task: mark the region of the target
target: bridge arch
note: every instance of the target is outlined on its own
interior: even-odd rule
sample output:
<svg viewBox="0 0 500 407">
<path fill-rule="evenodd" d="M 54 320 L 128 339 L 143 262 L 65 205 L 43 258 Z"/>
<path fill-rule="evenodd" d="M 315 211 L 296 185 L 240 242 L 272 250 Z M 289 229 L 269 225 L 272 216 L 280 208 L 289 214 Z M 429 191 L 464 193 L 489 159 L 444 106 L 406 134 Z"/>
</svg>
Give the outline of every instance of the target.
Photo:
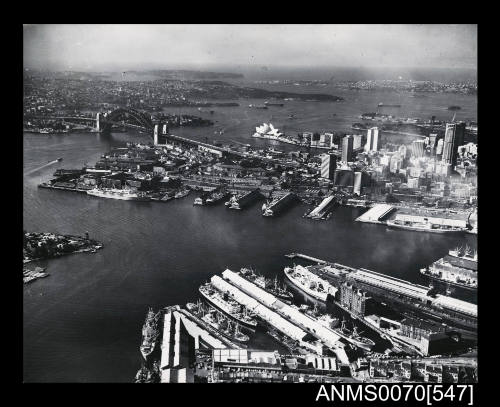
<svg viewBox="0 0 500 407">
<path fill-rule="evenodd" d="M 154 126 L 150 118 L 147 114 L 134 109 L 120 107 L 110 112 L 99 115 L 99 127 L 104 132 L 110 132 L 113 124 L 121 124 L 125 121 L 125 126 L 130 125 L 130 127 L 141 128 L 146 131 L 152 132 Z"/>
</svg>

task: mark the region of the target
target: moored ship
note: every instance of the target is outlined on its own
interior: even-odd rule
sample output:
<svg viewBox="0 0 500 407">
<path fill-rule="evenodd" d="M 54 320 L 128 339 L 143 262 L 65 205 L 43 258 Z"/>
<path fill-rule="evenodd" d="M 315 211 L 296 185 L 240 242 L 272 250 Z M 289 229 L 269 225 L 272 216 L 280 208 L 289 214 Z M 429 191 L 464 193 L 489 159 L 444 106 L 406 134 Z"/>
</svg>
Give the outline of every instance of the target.
<svg viewBox="0 0 500 407">
<path fill-rule="evenodd" d="M 145 361 L 147 361 L 148 356 L 154 351 L 158 337 L 160 332 L 159 327 L 159 321 L 161 313 L 159 311 L 156 315 L 153 310 L 149 308 L 144 325 L 142 331 L 142 342 L 140 347 L 140 351 Z"/>
<path fill-rule="evenodd" d="M 230 298 L 225 294 L 222 293 L 215 289 L 211 283 L 207 283 L 199 287 L 200 294 L 212 305 L 224 313 L 243 326 L 254 330 L 257 326 L 257 320 L 247 312 L 246 309 L 241 310 L 240 305 L 234 300 Z"/>
<path fill-rule="evenodd" d="M 463 233 L 466 229 L 459 227 L 439 224 L 435 224 L 428 221 L 421 222 L 417 222 L 401 220 L 396 219 L 394 220 L 387 220 L 386 222 L 387 226 L 393 228 L 397 228 L 411 231 L 415 231 L 437 233 Z"/>
<path fill-rule="evenodd" d="M 226 317 L 219 311 L 213 308 L 206 309 L 201 301 L 196 302 L 198 303 L 187 303 L 186 307 L 191 313 L 204 321 L 213 328 L 217 330 L 221 335 L 230 340 L 233 340 L 244 343 L 249 341 L 249 336 L 241 332 L 238 323 L 233 323 L 230 319 Z"/>
<path fill-rule="evenodd" d="M 267 292 L 282 300 L 286 302 L 291 302 L 293 299 L 293 294 L 284 287 L 280 287 L 278 283 L 277 276 L 272 283 L 263 276 L 259 275 L 255 273 L 251 269 L 247 268 L 242 268 L 239 273 L 242 277 L 255 284 Z"/>
<path fill-rule="evenodd" d="M 345 319 L 343 319 L 341 325 L 340 329 L 333 329 L 337 334 L 350 342 L 363 349 L 369 351 L 372 349 L 375 344 L 375 342 L 368 338 L 361 336 L 358 332 L 357 327 L 353 325 L 353 330 L 351 331 L 346 327 L 345 323 Z"/>
<path fill-rule="evenodd" d="M 473 253 L 471 249 L 466 247 L 465 251 L 460 248 L 449 251 L 449 254 L 431 264 L 427 267 L 420 269 L 420 273 L 434 280 L 443 282 L 449 285 L 471 289 L 477 289 L 478 284 L 477 275 L 477 253 Z"/>
<path fill-rule="evenodd" d="M 151 199 L 140 192 L 135 192 L 131 190 L 127 189 L 105 188 L 92 188 L 94 189 L 87 190 L 87 194 L 92 196 L 121 200 L 147 201 Z"/>
<path fill-rule="evenodd" d="M 322 279 L 302 266 L 298 265 L 291 268 L 287 266 L 284 270 L 285 275 L 291 283 L 292 283 L 298 288 L 314 298 L 321 301 L 326 302 L 329 294 L 334 296 L 337 290 L 335 287 L 328 282 Z"/>
</svg>

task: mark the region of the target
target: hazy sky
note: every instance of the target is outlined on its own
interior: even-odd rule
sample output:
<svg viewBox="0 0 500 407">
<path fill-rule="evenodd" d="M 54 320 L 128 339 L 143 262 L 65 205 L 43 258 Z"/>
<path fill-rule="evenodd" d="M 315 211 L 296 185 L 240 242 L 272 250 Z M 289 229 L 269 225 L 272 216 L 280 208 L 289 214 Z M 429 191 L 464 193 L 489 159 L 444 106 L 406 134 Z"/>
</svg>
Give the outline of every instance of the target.
<svg viewBox="0 0 500 407">
<path fill-rule="evenodd" d="M 92 70 L 154 68 L 174 68 L 196 66 L 305 66 L 332 67 L 337 66 L 472 68 L 476 68 L 477 52 L 477 25 L 471 25 L 24 25 L 24 67 L 51 69 Z"/>
</svg>

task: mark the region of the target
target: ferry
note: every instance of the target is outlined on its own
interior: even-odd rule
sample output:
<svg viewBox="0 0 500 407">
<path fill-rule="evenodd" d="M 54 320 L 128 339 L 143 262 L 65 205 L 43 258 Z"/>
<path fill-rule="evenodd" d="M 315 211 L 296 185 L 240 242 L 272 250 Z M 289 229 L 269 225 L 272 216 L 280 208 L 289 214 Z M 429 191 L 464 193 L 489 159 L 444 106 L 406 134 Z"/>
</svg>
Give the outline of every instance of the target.
<svg viewBox="0 0 500 407">
<path fill-rule="evenodd" d="M 280 287 L 278 283 L 277 277 L 275 277 L 274 282 L 269 281 L 263 276 L 257 274 L 252 270 L 248 268 L 241 268 L 239 275 L 249 281 L 255 284 L 261 288 L 265 291 L 273 295 L 283 301 L 289 303 L 293 300 L 293 294 L 284 287 Z"/>
<path fill-rule="evenodd" d="M 247 312 L 245 308 L 242 312 L 240 305 L 234 300 L 230 298 L 225 294 L 222 293 L 215 289 L 211 283 L 207 283 L 199 287 L 200 294 L 212 305 L 246 328 L 255 329 L 257 326 L 257 320 Z"/>
<path fill-rule="evenodd" d="M 386 222 L 387 226 L 393 228 L 397 228 L 406 230 L 436 233 L 463 233 L 466 229 L 458 227 L 436 224 L 429 222 L 418 222 L 395 220 L 387 220 Z"/>
<path fill-rule="evenodd" d="M 108 198 L 122 200 L 147 201 L 151 199 L 140 192 L 135 192 L 131 190 L 127 189 L 105 188 L 92 188 L 94 189 L 87 190 L 87 194 L 93 196 L 104 198 Z"/>
<path fill-rule="evenodd" d="M 329 294 L 334 296 L 337 289 L 328 282 L 322 279 L 302 266 L 298 265 L 291 268 L 287 266 L 284 270 L 285 275 L 292 284 L 315 299 L 326 302 Z"/>
</svg>

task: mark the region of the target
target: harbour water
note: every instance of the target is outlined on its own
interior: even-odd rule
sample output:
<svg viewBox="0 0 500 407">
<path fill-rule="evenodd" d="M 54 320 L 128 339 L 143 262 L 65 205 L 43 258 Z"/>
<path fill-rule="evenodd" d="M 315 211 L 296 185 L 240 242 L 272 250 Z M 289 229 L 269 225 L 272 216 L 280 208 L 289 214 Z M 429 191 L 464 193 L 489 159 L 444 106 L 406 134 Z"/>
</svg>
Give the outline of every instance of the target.
<svg viewBox="0 0 500 407">
<path fill-rule="evenodd" d="M 148 307 L 158 308 L 169 305 L 196 301 L 198 286 L 227 267 L 235 270 L 248 265 L 267 276 L 283 278 L 283 267 L 292 263 L 283 254 L 298 252 L 352 266 L 362 267 L 424 284 L 418 270 L 445 255 L 449 249 L 466 242 L 476 248 L 475 237 L 471 235 L 459 237 L 389 230 L 383 226 L 353 222 L 361 212 L 353 208 L 337 208 L 329 221 L 315 222 L 301 218 L 306 208 L 298 205 L 277 218 L 263 218 L 260 213 L 260 205 L 256 204 L 243 211 L 228 211 L 223 204 L 212 207 L 192 206 L 194 196 L 165 203 L 107 200 L 76 193 L 36 188 L 39 183 L 48 180 L 56 168 L 80 168 L 86 163 L 92 164 L 112 146 L 131 141 L 147 141 L 146 136 L 131 132 L 107 136 L 89 133 L 57 135 L 24 134 L 23 225 L 26 231 L 46 231 L 81 235 L 88 231 L 91 237 L 104 243 L 104 248 L 94 254 L 76 254 L 36 264 L 46 268 L 50 275 L 24 287 L 23 364 L 25 382 L 131 382 L 140 365 L 141 329 Z M 215 114 L 199 113 L 211 117 L 224 132 L 218 139 L 226 141 L 233 139 L 244 143 L 268 145 L 265 141 L 252 139 L 250 135 L 257 125 L 269 120 L 279 128 L 290 113 L 286 109 L 297 112 L 298 119 L 289 126 L 290 131 L 348 130 L 354 116 L 375 109 L 378 102 L 394 102 L 375 94 L 354 91 L 344 103 L 326 103 L 290 102 L 291 107 L 262 110 L 248 108 L 252 100 L 240 100 L 241 107 L 213 108 Z M 445 120 L 449 115 L 446 106 L 454 104 L 463 106 L 459 114 L 475 119 L 475 97 L 439 95 L 418 101 L 428 110 L 423 117 L 433 114 Z M 197 138 L 213 137 L 214 127 L 195 129 L 183 129 L 172 133 Z M 272 343 L 272 339 L 259 336 L 252 346 L 257 347 Z M 62 162 L 30 172 L 57 157 L 64 157 Z M 167 109 L 192 115 L 196 109 Z M 437 115 L 432 106 L 442 105 L 443 113 Z M 268 120 L 270 115 L 281 115 L 279 119 Z M 330 92 L 344 97 L 340 92 Z"/>
</svg>

